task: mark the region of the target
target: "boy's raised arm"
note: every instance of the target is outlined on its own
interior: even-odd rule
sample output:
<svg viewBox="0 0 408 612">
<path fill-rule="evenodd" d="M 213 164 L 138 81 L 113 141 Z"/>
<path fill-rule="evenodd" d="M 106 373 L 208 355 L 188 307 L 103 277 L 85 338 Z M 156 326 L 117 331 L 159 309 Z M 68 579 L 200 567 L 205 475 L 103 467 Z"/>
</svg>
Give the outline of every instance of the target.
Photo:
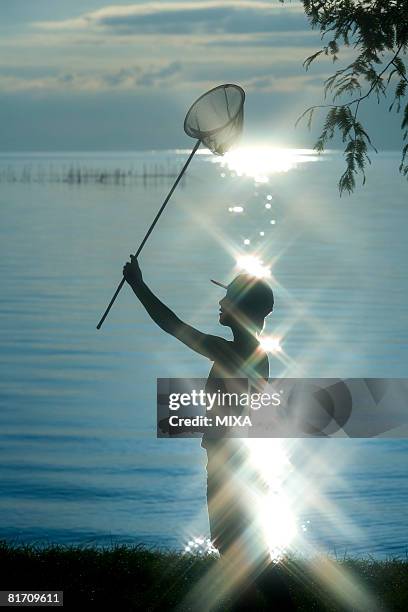
<svg viewBox="0 0 408 612">
<path fill-rule="evenodd" d="M 195 351 L 207 357 L 213 361 L 221 351 L 225 350 L 226 340 L 213 335 L 205 334 L 185 323 L 177 317 L 173 311 L 160 301 L 143 281 L 142 274 L 135 256 L 131 255 L 131 262 L 126 263 L 123 269 L 123 273 L 126 280 L 132 288 L 135 294 L 143 305 L 150 316 L 157 325 L 166 332 L 172 335 Z"/>
</svg>

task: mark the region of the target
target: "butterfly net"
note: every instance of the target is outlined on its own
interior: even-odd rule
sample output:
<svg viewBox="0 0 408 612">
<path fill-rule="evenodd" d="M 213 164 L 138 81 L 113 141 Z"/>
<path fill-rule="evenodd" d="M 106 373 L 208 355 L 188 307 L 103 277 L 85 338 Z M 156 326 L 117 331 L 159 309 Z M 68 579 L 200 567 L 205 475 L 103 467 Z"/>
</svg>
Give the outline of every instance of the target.
<svg viewBox="0 0 408 612">
<path fill-rule="evenodd" d="M 187 135 L 199 140 L 215 154 L 222 155 L 231 147 L 241 134 L 243 125 L 243 112 L 245 93 L 241 87 L 231 84 L 226 84 L 217 87 L 206 93 L 196 100 L 187 113 L 184 124 L 184 129 Z"/>
</svg>

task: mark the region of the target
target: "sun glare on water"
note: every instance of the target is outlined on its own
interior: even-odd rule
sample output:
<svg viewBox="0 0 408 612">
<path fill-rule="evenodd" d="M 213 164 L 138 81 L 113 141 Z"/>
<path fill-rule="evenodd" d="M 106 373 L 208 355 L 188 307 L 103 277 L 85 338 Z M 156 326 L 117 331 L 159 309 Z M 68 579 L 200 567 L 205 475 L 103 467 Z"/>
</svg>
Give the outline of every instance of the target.
<svg viewBox="0 0 408 612">
<path fill-rule="evenodd" d="M 249 462 L 256 468 L 258 475 L 268 487 L 267 492 L 259 496 L 257 502 L 257 515 L 272 561 L 277 562 L 288 552 L 297 533 L 297 524 L 290 500 L 285 490 L 284 484 L 287 476 L 291 469 L 291 464 L 286 450 L 282 440 L 262 439 L 246 439 L 245 442 L 250 452 Z"/>
<path fill-rule="evenodd" d="M 262 260 L 255 256 L 249 255 L 245 255 L 241 256 L 238 256 L 236 262 L 236 267 L 239 272 L 243 271 L 248 273 L 259 278 L 269 278 L 271 275 L 271 271 L 269 267 L 265 265 Z"/>
<path fill-rule="evenodd" d="M 318 160 L 317 156 L 307 149 L 292 149 L 278 148 L 263 146 L 265 147 L 243 147 L 231 150 L 221 157 L 214 157 L 212 162 L 220 164 L 222 169 L 227 169 L 239 176 L 244 176 L 252 178 L 258 183 L 267 183 L 270 175 L 287 172 L 295 168 L 298 164 Z M 225 178 L 225 171 L 223 175 Z"/>
<path fill-rule="evenodd" d="M 279 338 L 275 336 L 261 336 L 260 340 L 260 344 L 263 349 L 267 352 L 274 353 L 280 352 L 282 351 L 282 347 Z"/>
</svg>

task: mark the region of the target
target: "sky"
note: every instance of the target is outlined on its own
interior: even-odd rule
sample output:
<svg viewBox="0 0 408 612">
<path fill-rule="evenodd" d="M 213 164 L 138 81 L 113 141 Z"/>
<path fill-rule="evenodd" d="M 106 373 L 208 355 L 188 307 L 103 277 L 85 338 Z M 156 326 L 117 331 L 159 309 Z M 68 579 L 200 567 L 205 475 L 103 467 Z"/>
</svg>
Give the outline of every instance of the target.
<svg viewBox="0 0 408 612">
<path fill-rule="evenodd" d="M 224 82 L 237 82 L 247 93 L 245 109 L 245 142 L 284 146 L 312 147 L 318 135 L 319 116 L 311 133 L 305 126 L 295 127 L 296 118 L 309 106 L 323 101 L 323 81 L 338 67 L 326 58 L 318 61 L 306 72 L 302 65 L 303 59 L 321 47 L 320 33 L 311 30 L 300 3 L 294 0 L 281 3 L 277 0 L 148 0 L 112 2 L 100 0 L 0 0 L 0 151 L 165 149 L 190 146 L 191 142 L 183 131 L 184 115 L 194 99 L 210 88 Z M 369 102 L 362 115 L 377 148 L 397 149 L 401 147 L 400 118 L 387 114 L 387 106 Z M 340 58 L 344 62 L 352 56 L 352 50 L 347 48 Z"/>
</svg>

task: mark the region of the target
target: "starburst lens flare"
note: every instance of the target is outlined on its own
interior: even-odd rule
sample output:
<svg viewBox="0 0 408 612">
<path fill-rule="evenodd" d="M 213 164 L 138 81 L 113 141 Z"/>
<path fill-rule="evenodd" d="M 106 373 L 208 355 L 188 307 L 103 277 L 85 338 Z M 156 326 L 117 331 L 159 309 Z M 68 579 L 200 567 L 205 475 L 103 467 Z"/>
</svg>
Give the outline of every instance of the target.
<svg viewBox="0 0 408 612">
<path fill-rule="evenodd" d="M 282 440 L 260 439 L 246 439 L 246 443 L 250 452 L 250 463 L 255 467 L 259 478 L 268 486 L 265 494 L 258 497 L 256 505 L 258 518 L 272 561 L 278 562 L 289 549 L 291 544 L 296 536 L 297 530 L 296 520 L 287 494 L 284 487 L 285 479 L 292 468 Z"/>
<path fill-rule="evenodd" d="M 261 501 L 259 517 L 262 525 L 270 556 L 273 562 L 278 563 L 288 551 L 292 542 L 296 536 L 297 530 L 296 522 L 287 499 L 282 493 L 277 492 L 267 494 Z"/>
<path fill-rule="evenodd" d="M 263 349 L 267 352 L 273 353 L 277 353 L 282 351 L 282 347 L 281 344 L 280 339 L 275 336 L 266 336 L 260 338 L 260 344 Z"/>
<path fill-rule="evenodd" d="M 236 267 L 239 271 L 243 271 L 248 273 L 259 278 L 269 278 L 271 275 L 271 271 L 269 267 L 265 265 L 262 260 L 255 256 L 250 255 L 246 256 L 242 256 L 238 257 L 236 263 Z"/>
<path fill-rule="evenodd" d="M 184 549 L 184 553 L 187 554 L 204 555 L 202 556 L 217 554 L 218 552 L 214 546 L 209 538 L 200 537 L 196 537 L 188 541 L 188 542 Z"/>
</svg>

